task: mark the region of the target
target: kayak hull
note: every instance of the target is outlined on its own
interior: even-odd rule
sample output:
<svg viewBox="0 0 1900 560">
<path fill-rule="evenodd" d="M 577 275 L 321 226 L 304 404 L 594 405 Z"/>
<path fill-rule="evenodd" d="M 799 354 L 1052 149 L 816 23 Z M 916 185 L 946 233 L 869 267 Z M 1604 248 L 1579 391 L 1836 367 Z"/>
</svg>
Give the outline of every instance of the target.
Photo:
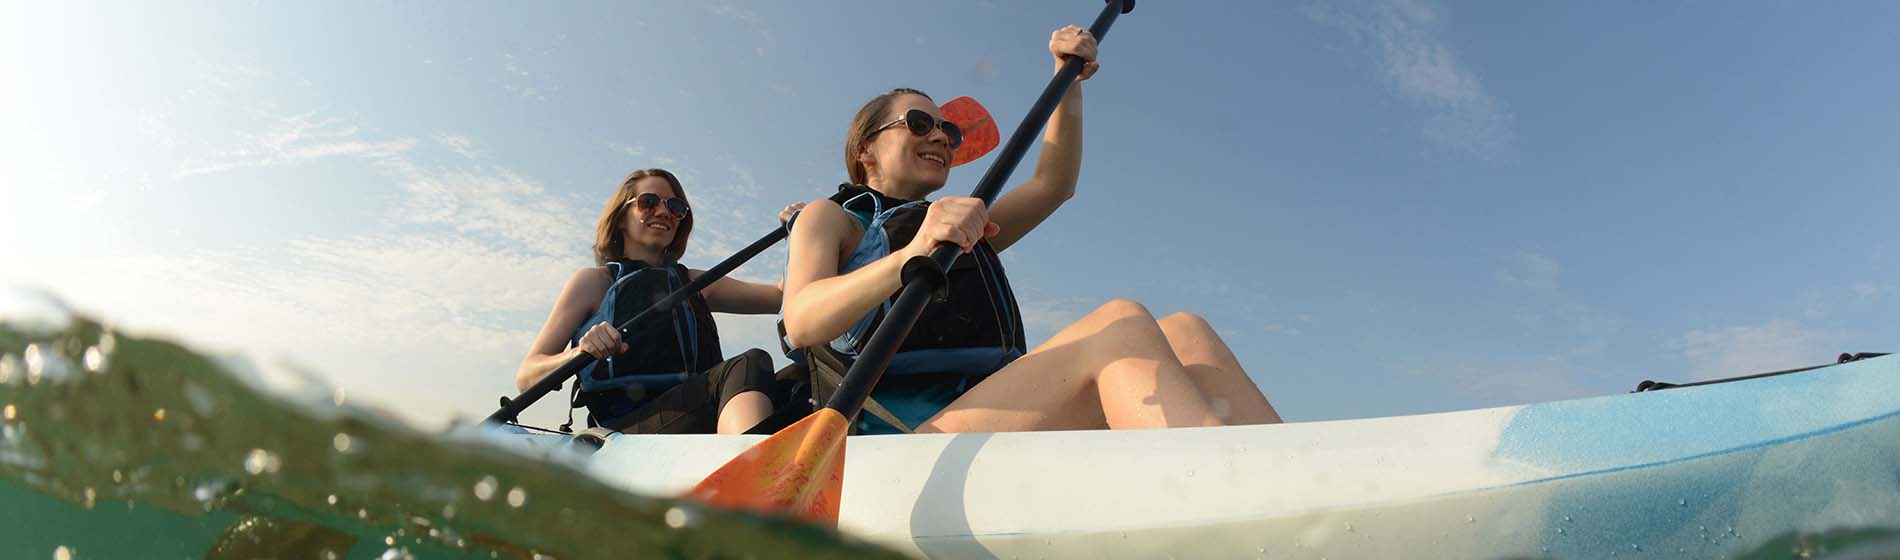
<svg viewBox="0 0 1900 560">
<path fill-rule="evenodd" d="M 859 537 L 928 557 L 1148 558 L 1153 557 L 1486 557 L 1525 556 L 1650 558 L 1713 557 L 1749 550 L 1789 532 L 1900 525 L 1900 359 L 1878 358 L 1801 373 L 1675 390 L 1428 415 L 1275 425 L 1160 430 L 862 436 L 850 438 L 839 527 Z M 762 438 L 758 436 L 614 436 L 583 467 L 613 485 L 644 494 L 676 495 Z"/>
</svg>

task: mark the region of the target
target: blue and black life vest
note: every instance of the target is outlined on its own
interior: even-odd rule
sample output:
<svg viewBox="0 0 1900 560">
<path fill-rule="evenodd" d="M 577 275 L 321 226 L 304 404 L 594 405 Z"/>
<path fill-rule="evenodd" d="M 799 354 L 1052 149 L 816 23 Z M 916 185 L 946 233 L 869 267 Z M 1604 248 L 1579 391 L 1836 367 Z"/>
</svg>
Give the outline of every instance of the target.
<svg viewBox="0 0 1900 560">
<path fill-rule="evenodd" d="M 622 340 L 629 348 L 626 352 L 595 363 L 580 371 L 576 406 L 587 405 L 591 408 L 613 402 L 616 410 L 654 397 L 684 380 L 690 373 L 703 371 L 721 362 L 723 358 L 716 326 L 704 299 L 697 292 L 681 302 L 669 314 L 656 314 L 629 328 Z M 653 266 L 637 260 L 622 260 L 605 264 L 615 279 L 605 294 L 595 313 L 578 328 L 569 342 L 575 346 L 590 327 L 602 322 L 618 325 L 648 308 L 657 300 L 682 287 L 689 281 L 687 269 L 681 265 Z"/>
<path fill-rule="evenodd" d="M 935 412 L 928 406 L 913 407 L 902 401 L 916 400 L 896 394 L 931 393 L 917 396 L 939 408 L 985 377 L 1027 352 L 1019 308 L 997 252 L 984 240 L 958 258 L 949 269 L 946 298 L 929 302 L 886 370 L 874 395 L 912 424 Z M 902 247 L 912 240 L 926 215 L 928 202 L 897 200 L 860 185 L 841 185 L 842 207 L 863 226 L 864 233 L 852 254 L 840 266 L 838 274 L 846 274 L 890 254 L 892 247 Z M 827 343 L 828 348 L 846 360 L 854 360 L 895 302 L 896 293 L 856 322 L 848 331 Z M 792 348 L 784 339 L 788 357 L 803 363 L 803 350 Z M 908 386 L 920 383 L 938 386 L 929 388 Z M 915 415 L 899 409 L 915 409 Z"/>
</svg>

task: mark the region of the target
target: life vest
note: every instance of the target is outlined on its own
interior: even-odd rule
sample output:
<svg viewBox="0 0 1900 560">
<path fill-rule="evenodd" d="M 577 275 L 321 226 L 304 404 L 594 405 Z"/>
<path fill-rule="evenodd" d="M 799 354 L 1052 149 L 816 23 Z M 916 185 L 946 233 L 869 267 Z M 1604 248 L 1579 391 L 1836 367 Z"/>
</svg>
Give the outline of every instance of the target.
<svg viewBox="0 0 1900 560">
<path fill-rule="evenodd" d="M 1027 352 L 1018 306 L 996 251 L 984 240 L 958 258 L 949 269 L 946 298 L 929 302 L 886 370 L 886 381 L 902 382 L 887 376 L 940 375 L 946 374 L 962 376 L 957 393 Z M 863 226 L 864 233 L 850 257 L 841 263 L 838 274 L 849 273 L 890 254 L 892 248 L 910 243 L 927 212 L 928 201 L 905 201 L 889 198 L 865 186 L 840 185 L 841 195 L 848 195 L 840 205 Z M 895 293 L 826 345 L 847 360 L 854 360 L 895 302 Z M 789 358 L 804 363 L 803 349 L 794 349 L 783 339 Z"/>
<path fill-rule="evenodd" d="M 689 373 L 703 371 L 723 360 L 716 326 L 705 299 L 695 292 L 672 309 L 671 313 L 653 315 L 628 329 L 630 333 L 622 338 L 629 350 L 595 363 L 579 372 L 580 405 L 591 396 L 620 394 L 639 402 L 656 395 L 686 379 Z M 604 322 L 617 326 L 688 283 L 688 270 L 680 265 L 652 266 L 637 260 L 622 260 L 605 265 L 615 278 L 594 314 L 577 329 L 570 341 L 574 346 L 593 325 Z"/>
</svg>

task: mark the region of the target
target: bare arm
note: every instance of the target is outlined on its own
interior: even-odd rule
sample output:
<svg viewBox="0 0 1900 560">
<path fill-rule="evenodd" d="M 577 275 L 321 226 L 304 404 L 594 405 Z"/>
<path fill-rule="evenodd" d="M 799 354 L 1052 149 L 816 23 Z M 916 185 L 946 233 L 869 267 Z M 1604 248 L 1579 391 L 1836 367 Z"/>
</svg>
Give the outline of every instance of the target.
<svg viewBox="0 0 1900 560">
<path fill-rule="evenodd" d="M 837 275 L 847 242 L 860 227 L 837 203 L 822 199 L 806 206 L 790 236 L 789 249 L 790 257 L 784 281 L 783 321 L 789 343 L 795 347 L 805 347 L 821 343 L 841 335 L 856 321 L 887 298 L 901 286 L 901 260 L 889 256 L 845 275 Z"/>
<path fill-rule="evenodd" d="M 997 226 L 989 221 L 981 200 L 964 197 L 947 197 L 932 203 L 917 234 L 909 244 L 848 274 L 837 275 L 840 261 L 853 247 L 859 225 L 835 203 L 828 200 L 816 201 L 807 206 L 791 235 L 790 258 L 785 279 L 784 322 L 788 340 L 795 348 L 818 344 L 843 334 L 851 325 L 902 287 L 902 268 L 912 257 L 925 256 L 940 242 L 952 243 L 967 250 L 985 235 L 994 235 Z"/>
<path fill-rule="evenodd" d="M 1075 84 L 1071 86 L 1047 122 L 1036 167 L 1029 178 L 1003 195 L 990 209 L 990 218 L 1000 226 L 1000 233 L 990 238 L 991 245 L 1000 252 L 1019 240 L 1044 221 L 1058 208 L 1074 195 L 1082 159 L 1083 118 L 1083 101 L 1080 81 L 1092 76 L 1099 66 L 1095 61 L 1095 40 L 1084 30 L 1073 25 L 1053 32 L 1050 47 L 1059 70 L 1064 55 L 1075 55 L 1089 61 Z"/>
<path fill-rule="evenodd" d="M 782 298 L 782 291 L 779 285 L 753 283 L 724 276 L 705 288 L 702 294 L 713 312 L 741 314 L 771 314 L 779 312 Z M 695 279 L 705 272 L 692 269 L 689 274 Z"/>
<path fill-rule="evenodd" d="M 576 272 L 563 288 L 549 316 L 517 370 L 515 382 L 518 390 L 524 390 L 582 351 L 579 347 L 567 349 L 569 338 L 597 308 L 611 283 L 607 274 L 599 268 L 585 268 Z"/>
</svg>

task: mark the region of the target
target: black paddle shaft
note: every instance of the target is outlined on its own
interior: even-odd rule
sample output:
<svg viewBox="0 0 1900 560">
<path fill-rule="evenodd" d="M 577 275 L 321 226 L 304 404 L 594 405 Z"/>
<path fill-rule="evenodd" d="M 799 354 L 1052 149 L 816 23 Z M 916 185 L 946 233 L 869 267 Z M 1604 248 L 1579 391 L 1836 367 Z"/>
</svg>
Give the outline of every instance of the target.
<svg viewBox="0 0 1900 560">
<path fill-rule="evenodd" d="M 941 244 L 934 249 L 928 258 L 917 257 L 905 265 L 905 282 L 895 303 L 872 335 L 826 406 L 839 412 L 847 418 L 853 418 L 878 382 L 899 346 L 907 336 L 932 294 L 945 280 L 944 273 L 961 253 L 962 249 L 953 244 Z M 978 183 L 971 196 L 982 200 L 987 205 L 992 203 L 1007 180 L 1083 68 L 1085 61 L 1079 57 L 1067 56 L 1062 66 L 1011 136 L 998 157 Z M 1119 14 L 1132 11 L 1135 0 L 1110 0 L 1089 29 L 1098 42 L 1102 40 Z"/>
<path fill-rule="evenodd" d="M 650 315 L 668 312 L 686 298 L 722 278 L 739 266 L 788 236 L 788 227 L 779 227 L 740 251 L 701 274 L 683 287 L 668 294 L 617 327 L 623 340 L 631 335 L 630 329 Z M 487 422 L 500 423 L 515 422 L 519 413 L 550 392 L 557 390 L 570 378 L 597 360 L 592 354 L 581 353 L 551 372 L 487 417 Z"/>
</svg>

